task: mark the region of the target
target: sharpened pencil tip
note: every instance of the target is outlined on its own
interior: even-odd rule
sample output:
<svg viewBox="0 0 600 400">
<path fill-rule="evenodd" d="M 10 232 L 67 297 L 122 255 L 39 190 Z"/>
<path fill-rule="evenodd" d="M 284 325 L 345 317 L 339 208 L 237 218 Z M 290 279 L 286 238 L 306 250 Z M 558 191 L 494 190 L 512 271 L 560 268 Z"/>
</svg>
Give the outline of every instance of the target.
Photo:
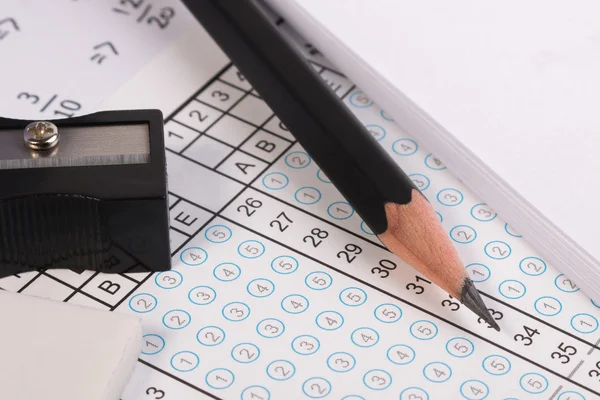
<svg viewBox="0 0 600 400">
<path fill-rule="evenodd" d="M 467 277 L 463 282 L 463 286 L 461 294 L 461 302 L 492 327 L 496 330 L 501 331 L 499 326 L 489 311 L 471 279 Z"/>
</svg>

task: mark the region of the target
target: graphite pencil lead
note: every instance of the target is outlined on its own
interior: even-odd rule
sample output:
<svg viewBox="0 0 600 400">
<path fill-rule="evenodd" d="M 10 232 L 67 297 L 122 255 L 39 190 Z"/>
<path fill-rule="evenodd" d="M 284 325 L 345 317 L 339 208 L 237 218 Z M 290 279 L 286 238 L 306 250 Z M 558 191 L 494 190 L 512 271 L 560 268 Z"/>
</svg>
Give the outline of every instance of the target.
<svg viewBox="0 0 600 400">
<path fill-rule="evenodd" d="M 340 100 L 304 58 L 270 22 L 255 1 L 236 2 L 213 0 L 200 1 L 184 0 L 184 3 L 231 58 L 302 145 L 306 149 L 388 249 L 457 299 L 461 297 L 466 270 L 432 206 L 416 188 L 411 180 Z M 468 304 L 486 308 L 478 296 Z M 494 324 L 487 314 L 480 310 L 479 315 Z"/>
<path fill-rule="evenodd" d="M 414 190 L 411 200 L 408 204 L 385 203 L 385 208 L 387 220 L 387 230 L 378 236 L 385 246 L 393 253 L 399 256 L 421 273 L 426 276 L 452 296 L 460 300 L 468 308 L 496 329 L 500 329 L 496 322 L 490 314 L 484 302 L 469 277 L 456 249 L 452 244 L 437 215 L 431 205 L 422 194 Z"/>
<path fill-rule="evenodd" d="M 466 277 L 463 282 L 463 286 L 461 296 L 461 302 L 492 327 L 498 331 L 501 331 L 499 326 L 487 308 L 475 286 L 470 278 Z"/>
</svg>

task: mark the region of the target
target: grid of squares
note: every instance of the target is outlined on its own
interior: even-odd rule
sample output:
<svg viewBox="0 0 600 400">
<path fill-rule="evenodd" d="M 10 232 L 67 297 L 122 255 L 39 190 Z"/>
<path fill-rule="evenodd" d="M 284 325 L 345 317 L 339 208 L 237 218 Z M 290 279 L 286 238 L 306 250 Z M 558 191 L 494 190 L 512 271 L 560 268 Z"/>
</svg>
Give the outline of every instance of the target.
<svg viewBox="0 0 600 400">
<path fill-rule="evenodd" d="M 165 141 L 167 150 L 247 186 L 296 142 L 294 138 L 235 66 L 229 64 L 165 120 Z M 154 275 L 150 272 L 107 274 L 90 271 L 76 272 L 68 270 L 45 270 L 9 276 L 0 280 L 0 290 L 4 290 L 113 311 L 146 281 Z M 213 218 L 214 214 L 183 199 L 170 195 L 169 202 L 171 227 L 170 232 L 171 247 L 174 255 Z M 343 76 L 328 68 L 312 63 L 315 68 L 341 98 L 346 96 L 353 88 Z M 139 271 L 141 266 L 132 262 L 131 270 Z M 121 262 L 127 259 L 127 255 L 123 254 Z"/>
<path fill-rule="evenodd" d="M 69 270 L 47 270 L 16 275 L 5 278 L 0 281 L 0 288 L 7 290 L 45 298 L 104 309 L 112 311 L 140 285 L 150 274 L 149 272 L 141 273 L 104 274 L 90 271 L 84 271 L 80 273 Z"/>
<path fill-rule="evenodd" d="M 247 184 L 258 176 L 280 155 L 292 144 L 293 138 L 262 99 L 256 94 L 243 75 L 235 67 L 231 66 L 212 81 L 196 96 L 181 108 L 165 126 L 166 145 L 169 150 L 242 183 Z"/>
<path fill-rule="evenodd" d="M 247 186 L 259 176 L 295 143 L 294 138 L 261 99 L 235 67 L 230 65 L 205 86 L 173 115 L 168 118 L 164 129 L 168 150 Z M 154 275 L 150 273 L 108 275 L 85 271 L 81 274 L 65 270 L 49 270 L 36 273 L 19 275 L 0 280 L 0 288 L 77 304 L 114 310 L 144 282 Z M 171 235 L 173 254 L 178 252 L 214 218 L 214 214 L 181 198 L 170 195 Z M 315 65 L 317 70 L 334 91 L 343 97 L 354 88 L 331 70 Z"/>
</svg>

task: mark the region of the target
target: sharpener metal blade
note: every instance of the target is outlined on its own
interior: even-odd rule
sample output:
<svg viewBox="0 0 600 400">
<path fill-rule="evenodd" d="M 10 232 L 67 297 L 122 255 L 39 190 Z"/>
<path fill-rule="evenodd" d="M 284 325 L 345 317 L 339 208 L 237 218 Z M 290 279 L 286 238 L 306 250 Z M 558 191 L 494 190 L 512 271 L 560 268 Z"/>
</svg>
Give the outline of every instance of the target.
<svg viewBox="0 0 600 400">
<path fill-rule="evenodd" d="M 169 214 L 163 116 L 161 110 L 120 110 L 101 112 L 51 121 L 37 120 L 22 120 L 0 117 L 0 278 L 24 272 L 43 269 L 69 269 L 79 273 L 85 270 L 112 273 L 168 270 L 171 265 L 171 252 L 169 240 Z"/>
<path fill-rule="evenodd" d="M 34 168 L 114 165 L 137 164 L 146 164 L 150 162 L 150 133 L 148 124 L 124 124 L 118 125 L 83 126 L 59 127 L 61 141 L 54 149 L 41 151 L 32 150 L 23 142 L 23 131 L 14 129 L 0 130 L 0 170 Z"/>
</svg>

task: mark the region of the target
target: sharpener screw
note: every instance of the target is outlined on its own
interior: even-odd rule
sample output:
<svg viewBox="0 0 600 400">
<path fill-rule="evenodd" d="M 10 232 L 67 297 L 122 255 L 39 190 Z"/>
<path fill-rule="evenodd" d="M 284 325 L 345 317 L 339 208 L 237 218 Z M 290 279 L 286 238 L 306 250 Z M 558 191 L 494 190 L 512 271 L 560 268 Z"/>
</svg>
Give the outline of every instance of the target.
<svg viewBox="0 0 600 400">
<path fill-rule="evenodd" d="M 34 122 L 27 125 L 24 130 L 24 140 L 26 145 L 31 149 L 39 151 L 48 150 L 53 148 L 59 143 L 59 132 L 57 126 L 50 122 L 44 121 L 37 121 L 39 122 Z"/>
</svg>

